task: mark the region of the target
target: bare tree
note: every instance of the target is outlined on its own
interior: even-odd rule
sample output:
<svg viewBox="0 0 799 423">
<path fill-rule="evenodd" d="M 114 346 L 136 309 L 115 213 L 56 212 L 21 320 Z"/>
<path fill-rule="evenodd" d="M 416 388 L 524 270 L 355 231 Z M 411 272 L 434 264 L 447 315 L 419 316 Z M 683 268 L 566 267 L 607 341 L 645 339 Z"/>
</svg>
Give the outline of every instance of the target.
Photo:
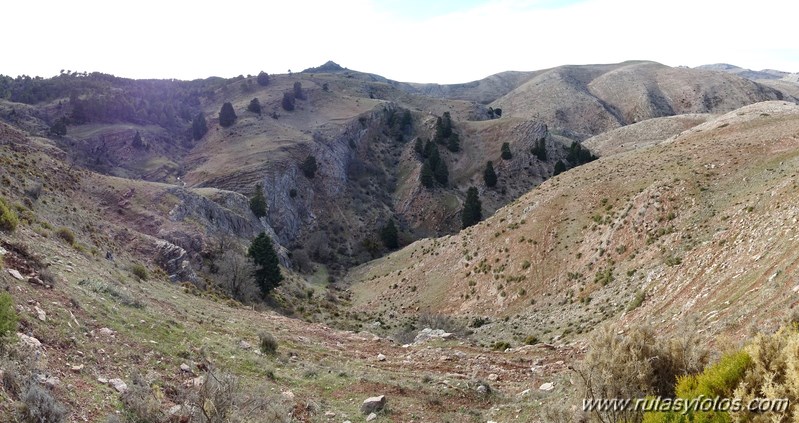
<svg viewBox="0 0 799 423">
<path fill-rule="evenodd" d="M 218 286 L 232 297 L 240 301 L 246 302 L 251 301 L 258 297 L 258 291 L 254 277 L 255 267 L 251 260 L 235 250 L 227 250 L 216 261 L 217 270 L 216 279 Z"/>
</svg>

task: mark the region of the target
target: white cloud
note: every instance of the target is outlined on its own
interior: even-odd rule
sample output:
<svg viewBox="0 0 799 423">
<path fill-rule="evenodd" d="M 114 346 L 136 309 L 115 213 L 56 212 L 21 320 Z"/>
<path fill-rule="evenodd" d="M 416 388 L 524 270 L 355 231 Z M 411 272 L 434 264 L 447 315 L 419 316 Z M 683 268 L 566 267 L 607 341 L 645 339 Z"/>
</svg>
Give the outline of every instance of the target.
<svg viewBox="0 0 799 423">
<path fill-rule="evenodd" d="M 211 3 L 145 0 L 134 2 L 28 0 L 4 5 L 5 21 L 0 33 L 5 42 L 0 73 L 51 76 L 64 69 L 106 72 L 128 77 L 195 78 L 215 75 L 228 77 L 260 71 L 279 73 L 318 65 L 329 59 L 353 69 L 381 74 L 392 79 L 419 82 L 465 82 L 505 70 L 533 70 L 565 64 L 606 63 L 632 59 L 648 59 L 674 66 L 726 62 L 755 69 L 772 68 L 799 72 L 799 57 L 789 19 L 799 8 L 792 2 L 768 0 L 745 4 L 729 1 L 672 0 L 664 3 L 627 0 L 589 0 L 558 7 L 554 0 L 493 0 L 466 10 L 416 21 L 391 15 L 371 0 L 320 1 L 316 0 L 254 2 L 239 0 Z"/>
</svg>

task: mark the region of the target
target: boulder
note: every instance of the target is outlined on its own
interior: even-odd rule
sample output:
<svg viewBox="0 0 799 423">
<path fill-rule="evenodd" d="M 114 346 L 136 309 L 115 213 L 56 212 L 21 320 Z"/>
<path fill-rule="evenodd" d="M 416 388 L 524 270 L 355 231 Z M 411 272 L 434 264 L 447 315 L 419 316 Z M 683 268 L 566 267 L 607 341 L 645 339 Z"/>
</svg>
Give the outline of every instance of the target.
<svg viewBox="0 0 799 423">
<path fill-rule="evenodd" d="M 385 395 L 379 395 L 381 396 L 371 397 L 363 401 L 360 409 L 363 414 L 368 414 L 373 413 L 379 411 L 383 409 L 387 401 Z"/>
<path fill-rule="evenodd" d="M 552 382 L 548 382 L 543 384 L 539 387 L 539 390 L 547 392 L 551 391 L 554 389 L 554 385 Z"/>
<path fill-rule="evenodd" d="M 13 277 L 18 280 L 24 280 L 24 278 L 20 273 L 20 272 L 15 269 L 8 269 L 8 273 Z"/>
<path fill-rule="evenodd" d="M 116 378 L 108 380 L 108 384 L 114 388 L 115 390 L 121 394 L 127 392 L 128 388 L 125 382 L 118 378 Z"/>
</svg>

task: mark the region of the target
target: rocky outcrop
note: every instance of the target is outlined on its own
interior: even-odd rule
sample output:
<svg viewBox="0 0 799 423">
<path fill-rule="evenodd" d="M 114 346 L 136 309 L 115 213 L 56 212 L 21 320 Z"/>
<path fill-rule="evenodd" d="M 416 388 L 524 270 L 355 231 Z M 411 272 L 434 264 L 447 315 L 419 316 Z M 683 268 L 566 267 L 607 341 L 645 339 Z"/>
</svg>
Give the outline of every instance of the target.
<svg viewBox="0 0 799 423">
<path fill-rule="evenodd" d="M 187 281 L 196 284 L 200 281 L 191 266 L 189 256 L 186 250 L 176 245 L 164 240 L 156 240 L 156 261 L 158 265 L 166 271 L 169 277 L 172 282 L 180 282 Z"/>
<path fill-rule="evenodd" d="M 185 250 L 190 262 L 199 262 L 199 255 L 208 243 L 205 238 L 219 234 L 225 234 L 248 241 L 256 237 L 259 233 L 264 232 L 276 243 L 275 247 L 282 265 L 290 267 L 291 263 L 286 249 L 281 245 L 278 236 L 265 219 L 259 219 L 249 210 L 249 199 L 241 194 L 229 191 L 219 190 L 209 190 L 207 196 L 193 191 L 181 188 L 174 188 L 168 191 L 182 201 L 169 212 L 169 219 L 176 222 L 184 222 L 189 220 L 203 229 L 203 233 L 188 233 L 182 230 L 160 231 L 159 237 Z"/>
</svg>

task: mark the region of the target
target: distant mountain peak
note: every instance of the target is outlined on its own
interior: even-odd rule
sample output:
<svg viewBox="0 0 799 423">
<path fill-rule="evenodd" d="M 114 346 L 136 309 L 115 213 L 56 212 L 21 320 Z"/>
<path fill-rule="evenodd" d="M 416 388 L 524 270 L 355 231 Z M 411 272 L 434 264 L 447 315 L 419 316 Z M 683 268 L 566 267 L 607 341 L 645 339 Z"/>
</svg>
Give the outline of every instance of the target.
<svg viewBox="0 0 799 423">
<path fill-rule="evenodd" d="M 316 67 L 309 68 L 302 71 L 303 73 L 318 72 L 337 72 L 346 70 L 347 69 L 336 63 L 330 60 L 320 66 Z"/>
</svg>

